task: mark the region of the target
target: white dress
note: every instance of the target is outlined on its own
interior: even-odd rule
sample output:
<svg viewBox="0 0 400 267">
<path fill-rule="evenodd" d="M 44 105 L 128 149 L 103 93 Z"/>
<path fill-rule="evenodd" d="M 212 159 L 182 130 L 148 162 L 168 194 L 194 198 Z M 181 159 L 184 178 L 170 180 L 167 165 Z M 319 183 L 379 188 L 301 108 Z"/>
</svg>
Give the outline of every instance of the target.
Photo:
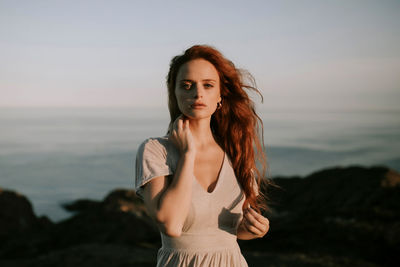
<svg viewBox="0 0 400 267">
<path fill-rule="evenodd" d="M 215 188 L 211 193 L 207 192 L 197 181 L 194 176 L 191 205 L 190 210 L 183 227 L 181 237 L 170 237 L 161 233 L 162 247 L 158 250 L 157 261 L 157 266 L 200 266 L 204 267 L 217 266 L 243 267 L 248 266 L 237 242 L 237 228 L 243 216 L 242 211 L 242 206 L 245 200 L 245 195 L 235 176 L 229 156 L 225 153 L 223 162 Z M 179 150 L 165 137 L 147 138 L 139 147 L 136 158 L 136 169 L 135 190 L 138 196 L 142 197 L 142 186 L 153 178 L 159 176 L 170 175 L 174 173 L 179 159 Z"/>
</svg>

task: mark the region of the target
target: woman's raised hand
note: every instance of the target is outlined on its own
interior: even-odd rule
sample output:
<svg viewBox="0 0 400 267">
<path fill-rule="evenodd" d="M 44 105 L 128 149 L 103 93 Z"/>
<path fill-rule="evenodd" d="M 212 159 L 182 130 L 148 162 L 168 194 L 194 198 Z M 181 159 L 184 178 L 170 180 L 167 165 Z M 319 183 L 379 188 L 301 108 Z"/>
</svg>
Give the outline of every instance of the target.
<svg viewBox="0 0 400 267">
<path fill-rule="evenodd" d="M 269 230 L 269 220 L 265 217 L 258 213 L 249 205 L 244 211 L 244 214 L 242 222 L 241 222 L 247 231 L 257 238 L 262 238 Z"/>
<path fill-rule="evenodd" d="M 196 153 L 196 149 L 193 136 L 190 130 L 189 121 L 189 119 L 182 114 L 174 121 L 172 128 L 172 130 L 169 137 L 172 142 L 177 146 L 181 153 L 188 153 L 186 152 Z"/>
</svg>

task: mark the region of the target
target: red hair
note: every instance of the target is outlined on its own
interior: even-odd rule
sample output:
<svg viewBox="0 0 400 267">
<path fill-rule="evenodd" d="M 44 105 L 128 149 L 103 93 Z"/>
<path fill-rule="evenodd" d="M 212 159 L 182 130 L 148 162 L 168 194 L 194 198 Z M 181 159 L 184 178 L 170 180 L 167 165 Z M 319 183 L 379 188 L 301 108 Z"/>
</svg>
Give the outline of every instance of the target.
<svg viewBox="0 0 400 267">
<path fill-rule="evenodd" d="M 188 49 L 181 55 L 176 56 L 171 60 L 169 72 L 167 76 L 167 83 L 168 91 L 170 119 L 169 130 L 173 123 L 181 113 L 178 106 L 175 93 L 176 78 L 180 67 L 188 61 L 201 58 L 206 60 L 213 64 L 219 74 L 220 80 L 220 87 L 222 102 L 222 106 L 212 115 L 210 125 L 212 131 L 216 137 L 218 142 L 227 153 L 231 159 L 234 171 L 239 183 L 244 191 L 246 198 L 244 205 L 248 203 L 258 211 L 261 209 L 267 210 L 266 197 L 260 190 L 262 183 L 266 185 L 272 182 L 265 177 L 267 168 L 266 156 L 264 152 L 263 122 L 256 113 L 254 103 L 249 97 L 244 89 L 252 90 L 258 93 L 261 97 L 261 102 L 263 102 L 263 96 L 256 87 L 254 78 L 247 72 L 237 69 L 232 62 L 227 59 L 217 50 L 211 46 L 203 45 L 194 45 Z M 256 160 L 260 163 L 262 168 L 261 173 L 256 166 Z M 250 84 L 243 83 L 245 78 L 249 78 Z M 258 188 L 256 193 L 254 183 L 257 183 Z M 259 136 L 261 133 L 261 142 Z"/>
</svg>

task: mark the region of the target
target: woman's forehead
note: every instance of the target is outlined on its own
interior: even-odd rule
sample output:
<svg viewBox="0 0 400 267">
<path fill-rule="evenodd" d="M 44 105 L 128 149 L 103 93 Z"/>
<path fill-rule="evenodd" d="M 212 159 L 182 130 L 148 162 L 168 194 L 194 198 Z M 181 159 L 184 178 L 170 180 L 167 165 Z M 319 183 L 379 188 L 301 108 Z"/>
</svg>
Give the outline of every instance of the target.
<svg viewBox="0 0 400 267">
<path fill-rule="evenodd" d="M 217 71 L 214 65 L 208 61 L 204 59 L 195 59 L 189 61 L 185 63 L 180 67 L 177 75 L 177 79 L 178 81 L 183 80 L 210 80 L 219 81 L 219 76 Z"/>
</svg>

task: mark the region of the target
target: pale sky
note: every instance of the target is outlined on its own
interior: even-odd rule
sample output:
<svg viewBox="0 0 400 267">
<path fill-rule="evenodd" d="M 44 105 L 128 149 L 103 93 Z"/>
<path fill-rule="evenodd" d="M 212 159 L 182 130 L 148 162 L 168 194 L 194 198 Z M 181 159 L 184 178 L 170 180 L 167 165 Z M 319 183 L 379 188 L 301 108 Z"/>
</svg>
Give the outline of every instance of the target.
<svg viewBox="0 0 400 267">
<path fill-rule="evenodd" d="M 237 67 L 246 69 L 252 73 L 264 97 L 263 108 L 280 108 L 387 109 L 399 108 L 400 90 L 400 1 L 340 1 L 184 1 L 59 1 L 55 0 L 43 1 L 0 1 L 0 107 L 40 106 L 73 107 L 79 106 L 164 107 L 167 102 L 165 79 L 171 58 L 194 44 L 208 44 L 214 46 L 235 63 Z"/>
</svg>

